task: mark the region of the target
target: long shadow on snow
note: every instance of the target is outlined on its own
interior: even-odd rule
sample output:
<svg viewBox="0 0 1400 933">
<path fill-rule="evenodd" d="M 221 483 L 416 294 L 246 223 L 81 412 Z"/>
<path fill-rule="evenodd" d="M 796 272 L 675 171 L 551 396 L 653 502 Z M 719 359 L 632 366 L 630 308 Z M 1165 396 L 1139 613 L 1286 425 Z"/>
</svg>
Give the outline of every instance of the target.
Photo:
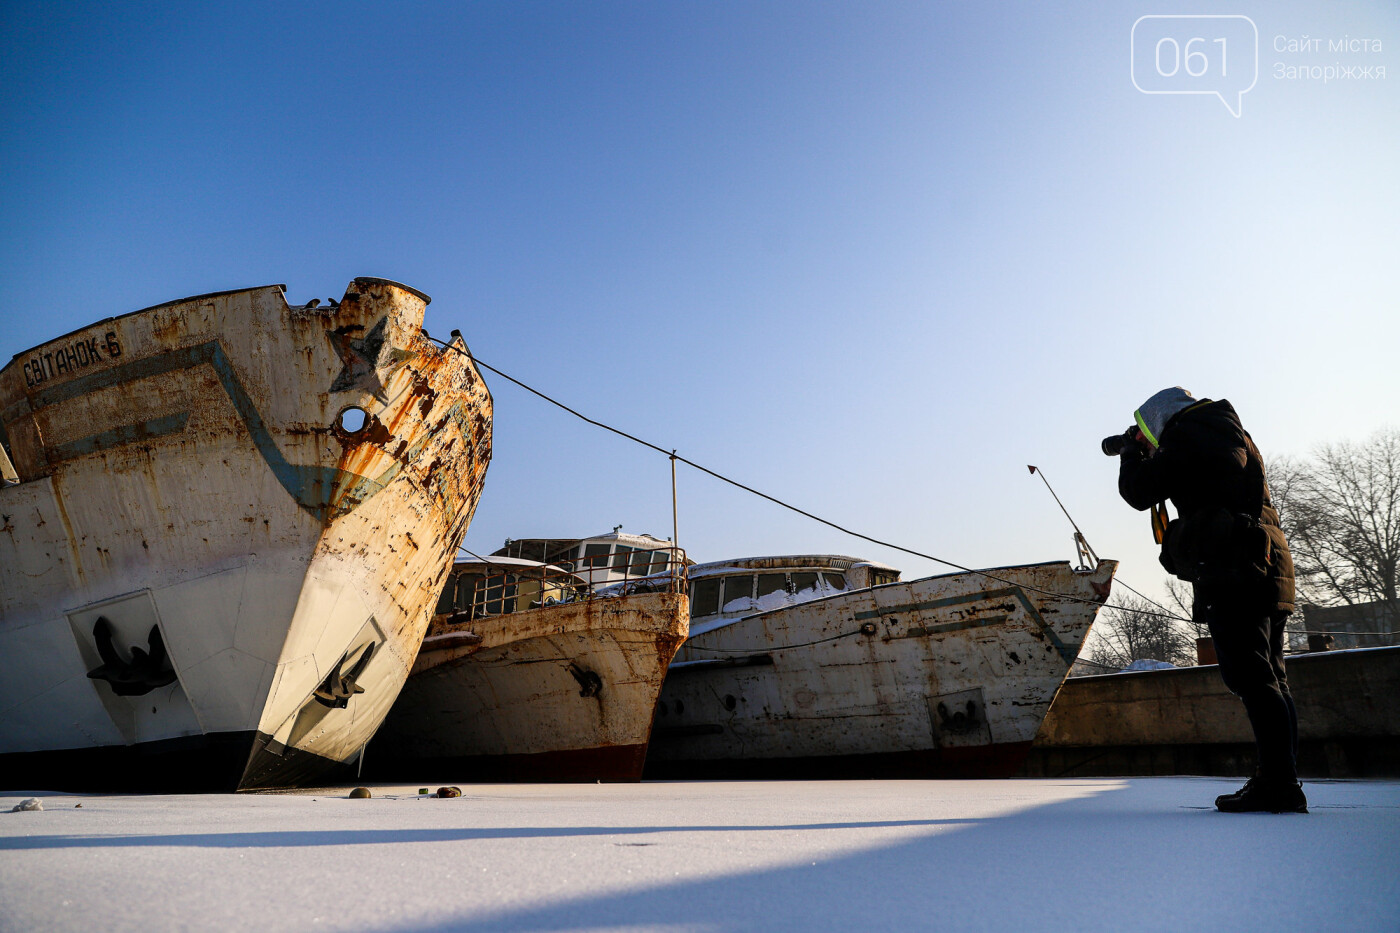
<svg viewBox="0 0 1400 933">
<path fill-rule="evenodd" d="M 1391 867 L 1400 821 L 1392 807 L 1336 809 L 1313 815 L 1219 814 L 1209 803 L 1229 782 L 1196 781 L 1168 790 L 1160 781 L 1139 779 L 1086 797 L 990 818 L 928 822 L 949 827 L 911 841 L 872 846 L 841 857 L 812 859 L 795 850 L 797 864 L 619 891 L 421 926 L 418 933 L 499 933 L 617 929 L 676 929 L 709 931 L 932 930 L 1194 930 L 1400 930 L 1400 882 Z"/>
<path fill-rule="evenodd" d="M 144 847 L 259 848 L 434 843 L 504 839 L 637 835 L 698 832 L 758 832 L 885 828 L 962 824 L 967 820 L 906 820 L 769 825 L 640 826 L 473 828 L 313 830 L 89 836 L 58 835 L 22 837 L 0 837 L 0 851 L 76 848 Z"/>
</svg>

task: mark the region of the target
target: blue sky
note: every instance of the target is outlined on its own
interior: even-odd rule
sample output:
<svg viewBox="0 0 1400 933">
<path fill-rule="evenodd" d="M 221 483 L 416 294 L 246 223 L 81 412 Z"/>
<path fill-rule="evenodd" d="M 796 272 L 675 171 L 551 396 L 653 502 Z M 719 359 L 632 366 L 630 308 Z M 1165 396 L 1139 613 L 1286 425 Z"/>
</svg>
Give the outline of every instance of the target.
<svg viewBox="0 0 1400 933">
<path fill-rule="evenodd" d="M 1234 403 L 1266 454 L 1304 454 L 1316 443 L 1362 437 L 1397 419 L 1400 268 L 1400 9 L 1390 3 L 1191 3 L 1189 12 L 1249 15 L 1259 29 L 1258 79 L 1236 119 L 1215 97 L 1139 94 L 1129 76 L 1130 31 L 1138 17 L 1173 9 L 1139 4 L 609 3 L 55 5 L 4 2 L 0 16 L 0 321 L 0 359 L 99 318 L 202 292 L 284 281 L 292 302 L 339 294 L 354 275 L 393 277 L 433 295 L 426 326 L 437 335 L 459 327 L 481 359 L 595 416 L 835 521 L 962 563 L 983 566 L 1072 557 L 1069 527 L 1026 463 L 1042 466 L 1100 554 L 1124 558 L 1123 577 L 1146 592 L 1161 587 L 1147 520 L 1117 500 L 1115 464 L 1097 452 L 1100 437 L 1125 427 L 1139 401 L 1168 384 Z M 668 460 L 578 422 L 495 378 L 496 454 L 468 547 L 492 550 L 506 537 L 582 535 L 610 529 L 671 534 Z M 828 550 L 886 560 L 917 576 L 944 568 L 858 542 L 682 467 L 679 539 L 696 559 Z M 1390 76 L 1324 81 L 1273 78 L 1274 65 L 1389 66 Z M 1381 40 L 1381 52 L 1278 53 L 1276 37 Z"/>
</svg>

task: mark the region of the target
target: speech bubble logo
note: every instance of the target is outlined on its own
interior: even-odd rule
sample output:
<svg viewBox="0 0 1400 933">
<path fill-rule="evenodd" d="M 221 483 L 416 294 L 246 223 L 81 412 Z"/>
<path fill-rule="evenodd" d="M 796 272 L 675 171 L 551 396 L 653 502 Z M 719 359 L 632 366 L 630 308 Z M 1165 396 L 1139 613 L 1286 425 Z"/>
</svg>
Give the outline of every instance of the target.
<svg viewBox="0 0 1400 933">
<path fill-rule="evenodd" d="M 1144 94 L 1204 94 L 1217 96 L 1234 117 L 1241 117 L 1243 95 L 1255 87 L 1258 74 L 1258 30 L 1251 18 L 1241 15 L 1172 15 L 1143 15 L 1132 26 L 1130 69 L 1134 86 Z"/>
</svg>

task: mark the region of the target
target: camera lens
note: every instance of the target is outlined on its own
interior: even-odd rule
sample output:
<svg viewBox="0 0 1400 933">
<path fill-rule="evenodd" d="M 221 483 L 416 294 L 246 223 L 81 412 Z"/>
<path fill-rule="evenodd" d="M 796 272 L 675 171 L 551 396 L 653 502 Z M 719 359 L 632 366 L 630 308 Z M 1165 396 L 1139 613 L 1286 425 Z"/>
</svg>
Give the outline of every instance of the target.
<svg viewBox="0 0 1400 933">
<path fill-rule="evenodd" d="M 1125 435 L 1113 435 L 1103 439 L 1101 443 L 1101 448 L 1104 454 L 1108 456 L 1117 456 L 1121 455 L 1123 451 L 1131 442 Z"/>
</svg>

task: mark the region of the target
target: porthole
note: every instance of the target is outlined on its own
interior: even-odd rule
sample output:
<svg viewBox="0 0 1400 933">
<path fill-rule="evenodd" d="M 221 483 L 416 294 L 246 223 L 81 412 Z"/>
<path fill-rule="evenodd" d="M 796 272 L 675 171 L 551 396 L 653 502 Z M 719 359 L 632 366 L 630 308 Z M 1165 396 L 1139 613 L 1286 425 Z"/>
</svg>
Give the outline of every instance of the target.
<svg viewBox="0 0 1400 933">
<path fill-rule="evenodd" d="M 337 426 L 346 433 L 353 435 L 363 430 L 368 421 L 368 414 L 364 409 L 357 406 L 349 406 L 341 411 L 337 418 Z"/>
</svg>

